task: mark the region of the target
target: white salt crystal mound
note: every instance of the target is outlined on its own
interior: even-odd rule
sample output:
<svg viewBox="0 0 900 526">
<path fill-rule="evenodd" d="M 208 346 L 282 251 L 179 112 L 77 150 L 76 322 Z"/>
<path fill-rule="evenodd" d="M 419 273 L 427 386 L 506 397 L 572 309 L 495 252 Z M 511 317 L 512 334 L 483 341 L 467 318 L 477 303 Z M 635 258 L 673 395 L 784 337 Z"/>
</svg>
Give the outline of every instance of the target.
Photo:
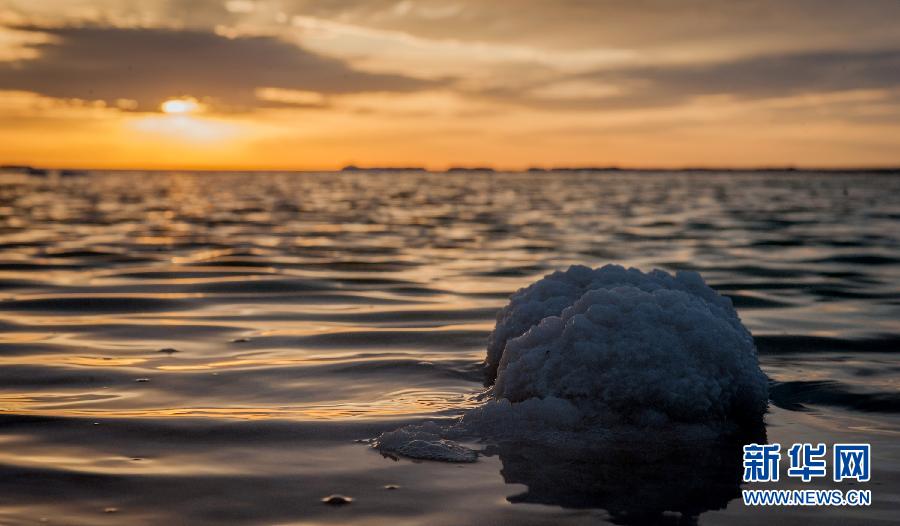
<svg viewBox="0 0 900 526">
<path fill-rule="evenodd" d="M 489 379 L 494 376 L 493 398 L 516 404 L 533 399 L 559 399 L 573 405 L 582 427 L 628 425 L 640 427 L 660 427 L 673 423 L 712 425 L 760 420 L 768 405 L 768 381 L 760 368 L 751 333 L 743 326 L 729 299 L 709 288 L 697 272 L 680 272 L 674 277 L 661 270 L 646 273 L 609 264 L 596 270 L 578 265 L 550 275 L 512 295 L 510 303 L 500 312 L 495 330 L 491 336 L 486 363 Z"/>
<path fill-rule="evenodd" d="M 659 269 L 646 273 L 609 264 L 599 269 L 577 266 L 551 274 L 514 294 L 498 315 L 485 362 L 488 382 L 494 384 L 487 393 L 489 400 L 450 426 L 412 426 L 381 436 L 380 448 L 415 457 L 418 451 L 402 452 L 403 435 L 425 437 L 429 447 L 418 445 L 431 458 L 453 453 L 459 445 L 449 439 L 476 436 L 486 439 L 524 441 L 571 449 L 604 447 L 608 444 L 647 440 L 672 444 L 708 440 L 760 424 L 768 403 L 768 381 L 759 364 L 752 336 L 741 322 L 729 299 L 709 288 L 697 272 L 679 272 L 675 277 Z"/>
</svg>

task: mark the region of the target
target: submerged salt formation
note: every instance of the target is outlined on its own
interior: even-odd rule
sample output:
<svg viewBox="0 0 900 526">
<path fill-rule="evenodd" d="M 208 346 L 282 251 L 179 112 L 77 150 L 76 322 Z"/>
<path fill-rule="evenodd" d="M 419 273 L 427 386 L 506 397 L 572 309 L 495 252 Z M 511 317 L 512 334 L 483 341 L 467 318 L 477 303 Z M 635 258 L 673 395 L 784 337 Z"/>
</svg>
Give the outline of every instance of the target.
<svg viewBox="0 0 900 526">
<path fill-rule="evenodd" d="M 427 452 L 426 458 L 440 458 L 441 440 L 468 435 L 508 440 L 522 440 L 577 447 L 606 440 L 630 440 L 654 436 L 669 440 L 712 438 L 761 422 L 768 400 L 767 378 L 760 369 L 752 336 L 740 321 L 729 299 L 709 288 L 697 272 L 679 272 L 675 277 L 659 269 L 648 273 L 611 264 L 598 269 L 576 266 L 549 275 L 514 294 L 501 312 L 490 339 L 485 363 L 489 400 L 479 408 L 470 411 L 451 427 L 407 428 L 383 435 L 379 445 L 396 444 L 415 436 L 417 451 Z M 400 454 L 409 454 L 400 448 L 389 447 Z"/>
<path fill-rule="evenodd" d="M 453 434 L 449 426 L 445 428 L 433 422 L 426 422 L 421 425 L 406 426 L 391 432 L 384 433 L 376 439 L 373 446 L 386 453 L 391 453 L 411 458 L 449 462 L 469 463 L 477 461 L 477 452 L 443 437 Z"/>
</svg>

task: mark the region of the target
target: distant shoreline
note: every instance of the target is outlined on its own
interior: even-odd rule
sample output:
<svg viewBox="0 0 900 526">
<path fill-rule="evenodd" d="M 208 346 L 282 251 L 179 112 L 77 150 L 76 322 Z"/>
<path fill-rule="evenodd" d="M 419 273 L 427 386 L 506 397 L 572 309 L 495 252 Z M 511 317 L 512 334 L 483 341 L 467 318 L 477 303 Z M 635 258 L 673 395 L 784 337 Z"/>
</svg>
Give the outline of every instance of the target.
<svg viewBox="0 0 900 526">
<path fill-rule="evenodd" d="M 507 169 L 484 166 L 455 166 L 444 169 L 428 169 L 423 167 L 397 166 L 363 166 L 349 165 L 339 169 L 230 169 L 208 168 L 127 168 L 43 167 L 23 164 L 0 164 L 0 173 L 14 173 L 36 176 L 59 175 L 64 176 L 85 175 L 91 172 L 122 173 L 146 173 L 151 172 L 168 173 L 172 172 L 201 173 L 263 174 L 286 173 L 418 173 L 439 175 L 444 174 L 488 174 L 595 173 L 797 173 L 872 174 L 900 174 L 900 167 L 800 167 L 784 166 L 762 167 L 638 167 L 592 166 L 532 167 L 522 169 Z"/>
</svg>

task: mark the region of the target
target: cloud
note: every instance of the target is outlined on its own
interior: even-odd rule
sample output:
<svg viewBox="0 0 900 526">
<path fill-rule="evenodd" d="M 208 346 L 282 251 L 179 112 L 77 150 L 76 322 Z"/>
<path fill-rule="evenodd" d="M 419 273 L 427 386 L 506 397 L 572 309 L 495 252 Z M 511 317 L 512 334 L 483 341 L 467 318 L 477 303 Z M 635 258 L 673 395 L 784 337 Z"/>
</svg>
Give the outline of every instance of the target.
<svg viewBox="0 0 900 526">
<path fill-rule="evenodd" d="M 0 62 L 0 89 L 24 90 L 51 97 L 106 101 L 109 105 L 123 99 L 136 101 L 138 110 L 155 110 L 165 98 L 188 95 L 212 100 L 223 107 L 249 108 L 268 104 L 257 97 L 259 87 L 319 93 L 329 95 L 374 92 L 411 92 L 435 87 L 439 82 L 399 74 L 375 73 L 359 70 L 340 60 L 318 54 L 271 36 L 246 36 L 228 38 L 209 31 L 150 28 L 78 27 L 54 27 L 22 26 L 15 29 L 49 35 L 49 41 L 31 44 L 38 56 L 27 60 Z"/>
<path fill-rule="evenodd" d="M 892 90 L 900 88 L 900 49 L 863 51 L 827 51 L 751 57 L 708 63 L 672 64 L 602 69 L 573 75 L 565 75 L 534 84 L 518 92 L 499 90 L 486 93 L 493 97 L 504 98 L 547 109 L 624 109 L 679 105 L 697 97 L 724 96 L 741 100 L 749 100 L 862 90 Z"/>
<path fill-rule="evenodd" d="M 584 49 L 594 47 L 608 47 L 643 50 L 668 48 L 674 45 L 690 45 L 695 53 L 712 43 L 751 47 L 755 50 L 778 48 L 792 49 L 838 45 L 858 47 L 882 46 L 900 41 L 894 20 L 900 15 L 900 4 L 895 0 L 830 0 L 826 2 L 819 0 L 746 0 L 739 2 L 723 0 L 642 0 L 636 3 L 617 0 L 493 0 L 415 0 L 278 0 L 277 5 L 289 13 L 338 20 L 344 23 L 405 32 L 422 38 L 532 45 L 537 47 L 563 49 Z"/>
<path fill-rule="evenodd" d="M 746 98 L 763 98 L 809 92 L 825 92 L 890 87 L 900 85 L 900 49 L 867 51 L 834 51 L 772 56 L 754 57 L 719 63 L 684 66 L 648 68 L 618 72 L 625 80 L 649 82 L 651 86 L 647 91 L 659 93 L 671 93 L 677 96 L 728 94 Z M 599 71 L 594 77 L 604 78 L 604 73 Z"/>
</svg>

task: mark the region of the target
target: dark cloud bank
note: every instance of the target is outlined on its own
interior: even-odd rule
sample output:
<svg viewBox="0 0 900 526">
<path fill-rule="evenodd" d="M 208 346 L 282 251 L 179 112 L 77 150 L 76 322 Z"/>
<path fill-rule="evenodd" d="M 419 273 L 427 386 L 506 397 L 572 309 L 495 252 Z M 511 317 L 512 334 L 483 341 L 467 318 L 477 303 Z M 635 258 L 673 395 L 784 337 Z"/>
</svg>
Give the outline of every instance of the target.
<svg viewBox="0 0 900 526">
<path fill-rule="evenodd" d="M 339 60 L 314 53 L 274 37 L 256 36 L 229 38 L 208 31 L 146 28 L 70 27 L 54 28 L 28 26 L 15 29 L 46 33 L 54 37 L 52 42 L 34 45 L 40 55 L 34 59 L 12 62 L 0 62 L 0 89 L 25 90 L 52 97 L 100 100 L 113 103 L 118 99 L 135 99 L 140 110 L 154 110 L 168 97 L 191 95 L 200 98 L 209 97 L 226 106 L 243 108 L 267 104 L 254 96 L 255 89 L 261 87 L 314 91 L 327 95 L 368 92 L 407 92 L 433 87 L 437 82 L 396 74 L 372 73 L 358 70 Z"/>
</svg>

